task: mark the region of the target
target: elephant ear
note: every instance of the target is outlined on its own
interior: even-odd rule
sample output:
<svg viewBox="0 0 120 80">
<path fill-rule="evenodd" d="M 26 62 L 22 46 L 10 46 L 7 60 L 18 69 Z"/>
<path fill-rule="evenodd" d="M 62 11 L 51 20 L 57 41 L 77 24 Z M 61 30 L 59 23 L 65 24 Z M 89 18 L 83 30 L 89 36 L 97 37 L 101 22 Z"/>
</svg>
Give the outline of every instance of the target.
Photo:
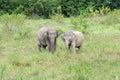
<svg viewBox="0 0 120 80">
<path fill-rule="evenodd" d="M 64 35 L 62 34 L 61 38 L 64 42 L 65 38 L 64 40 Z"/>
<path fill-rule="evenodd" d="M 70 42 L 73 42 L 74 41 L 76 37 L 74 33 L 71 31 L 70 31 L 69 35 L 70 37 L 69 38 Z"/>
<path fill-rule="evenodd" d="M 57 33 L 57 37 L 62 33 L 58 30 L 55 32 Z"/>
<path fill-rule="evenodd" d="M 46 34 L 46 39 L 49 39 L 49 31 L 47 31 Z"/>
</svg>

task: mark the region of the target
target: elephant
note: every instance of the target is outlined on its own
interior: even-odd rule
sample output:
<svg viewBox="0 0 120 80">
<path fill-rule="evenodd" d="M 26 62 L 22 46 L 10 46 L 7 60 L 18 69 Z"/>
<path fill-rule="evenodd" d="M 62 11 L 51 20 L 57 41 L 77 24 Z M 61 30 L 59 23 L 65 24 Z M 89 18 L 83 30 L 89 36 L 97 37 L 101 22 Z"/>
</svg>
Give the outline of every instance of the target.
<svg viewBox="0 0 120 80">
<path fill-rule="evenodd" d="M 67 49 L 69 50 L 72 45 L 73 49 L 73 52 L 75 55 L 76 51 L 76 47 L 77 49 L 78 47 L 79 51 L 82 46 L 84 41 L 84 37 L 82 33 L 83 32 L 80 32 L 75 30 L 72 30 L 65 32 L 61 37 L 64 42 Z"/>
<path fill-rule="evenodd" d="M 56 51 L 56 41 L 59 35 L 60 35 L 60 31 L 56 30 L 55 30 L 50 26 L 45 26 L 41 28 L 40 28 L 38 32 L 38 48 L 40 52 L 42 47 L 43 48 L 44 48 L 45 50 L 48 45 L 49 52 L 55 53 L 53 52 Z"/>
</svg>

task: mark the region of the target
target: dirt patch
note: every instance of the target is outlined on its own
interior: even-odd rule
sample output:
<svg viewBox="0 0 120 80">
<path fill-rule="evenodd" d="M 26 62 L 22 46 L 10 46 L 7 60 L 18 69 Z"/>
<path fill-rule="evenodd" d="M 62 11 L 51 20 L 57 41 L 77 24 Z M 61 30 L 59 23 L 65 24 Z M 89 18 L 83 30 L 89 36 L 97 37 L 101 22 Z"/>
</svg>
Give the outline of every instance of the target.
<svg viewBox="0 0 120 80">
<path fill-rule="evenodd" d="M 8 54 L 8 51 L 4 50 L 1 50 L 0 53 L 0 55 L 4 56 Z"/>
</svg>

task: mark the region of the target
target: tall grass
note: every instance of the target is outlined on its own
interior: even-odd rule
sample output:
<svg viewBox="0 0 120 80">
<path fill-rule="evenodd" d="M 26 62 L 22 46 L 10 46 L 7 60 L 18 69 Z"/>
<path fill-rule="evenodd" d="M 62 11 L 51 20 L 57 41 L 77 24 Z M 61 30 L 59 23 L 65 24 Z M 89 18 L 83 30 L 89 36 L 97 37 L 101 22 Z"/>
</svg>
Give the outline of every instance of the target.
<svg viewBox="0 0 120 80">
<path fill-rule="evenodd" d="M 5 75 L 6 67 L 7 66 L 1 65 L 0 68 L 0 80 L 2 80 Z"/>
<path fill-rule="evenodd" d="M 12 36 L 16 39 L 17 38 L 23 38 L 29 36 L 31 35 L 29 35 L 30 29 L 29 28 L 25 26 L 26 22 L 26 16 L 22 14 L 17 14 L 19 15 L 14 14 L 10 15 L 8 14 L 6 14 L 2 16 L 1 15 L 0 20 L 3 24 L 1 24 L 2 32 L 8 35 L 10 34 Z"/>
<path fill-rule="evenodd" d="M 1 19 L 2 23 L 0 23 L 0 79 L 3 80 L 115 80 L 116 78 L 120 79 L 120 48 L 120 27 L 119 29 L 120 24 L 120 20 L 118 16 L 119 16 L 119 10 L 117 11 L 111 12 L 105 15 L 100 16 L 94 15 L 96 16 L 91 16 L 85 17 L 81 16 L 68 18 L 62 18 L 63 23 L 59 23 L 59 21 L 54 21 L 56 17 L 55 17 L 51 19 L 53 20 L 49 19 L 29 20 L 24 17 L 21 17 L 25 15 L 5 15 L 1 16 L 0 21 Z M 46 24 L 49 25 L 53 25 L 54 28 L 62 31 L 63 32 L 73 29 L 80 31 L 85 33 L 84 34 L 85 40 L 82 48 L 80 52 L 79 53 L 78 51 L 76 55 L 73 55 L 71 49 L 68 53 L 63 42 L 61 39 L 61 35 L 57 40 L 57 48 L 56 52 L 52 55 L 47 49 L 41 51 L 43 52 L 39 52 L 37 46 L 37 35 L 38 29 Z M 20 35 L 21 31 L 24 36 Z M 18 25 L 17 27 L 14 25 Z M 7 27 L 6 25 L 7 22 Z M 60 25 L 63 24 L 65 25 Z M 17 32 L 15 31 L 18 30 Z"/>
</svg>

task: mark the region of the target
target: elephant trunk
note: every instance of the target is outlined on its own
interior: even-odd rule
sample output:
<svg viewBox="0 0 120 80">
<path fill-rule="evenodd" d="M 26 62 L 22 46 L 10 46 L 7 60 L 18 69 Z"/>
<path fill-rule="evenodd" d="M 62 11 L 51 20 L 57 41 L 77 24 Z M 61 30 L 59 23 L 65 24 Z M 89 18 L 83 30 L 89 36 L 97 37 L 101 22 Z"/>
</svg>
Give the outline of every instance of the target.
<svg viewBox="0 0 120 80">
<path fill-rule="evenodd" d="M 56 39 L 51 39 L 50 41 L 49 52 L 50 50 L 53 54 L 56 49 Z"/>
<path fill-rule="evenodd" d="M 68 39 L 65 43 L 67 49 L 69 50 L 69 42 Z"/>
</svg>

